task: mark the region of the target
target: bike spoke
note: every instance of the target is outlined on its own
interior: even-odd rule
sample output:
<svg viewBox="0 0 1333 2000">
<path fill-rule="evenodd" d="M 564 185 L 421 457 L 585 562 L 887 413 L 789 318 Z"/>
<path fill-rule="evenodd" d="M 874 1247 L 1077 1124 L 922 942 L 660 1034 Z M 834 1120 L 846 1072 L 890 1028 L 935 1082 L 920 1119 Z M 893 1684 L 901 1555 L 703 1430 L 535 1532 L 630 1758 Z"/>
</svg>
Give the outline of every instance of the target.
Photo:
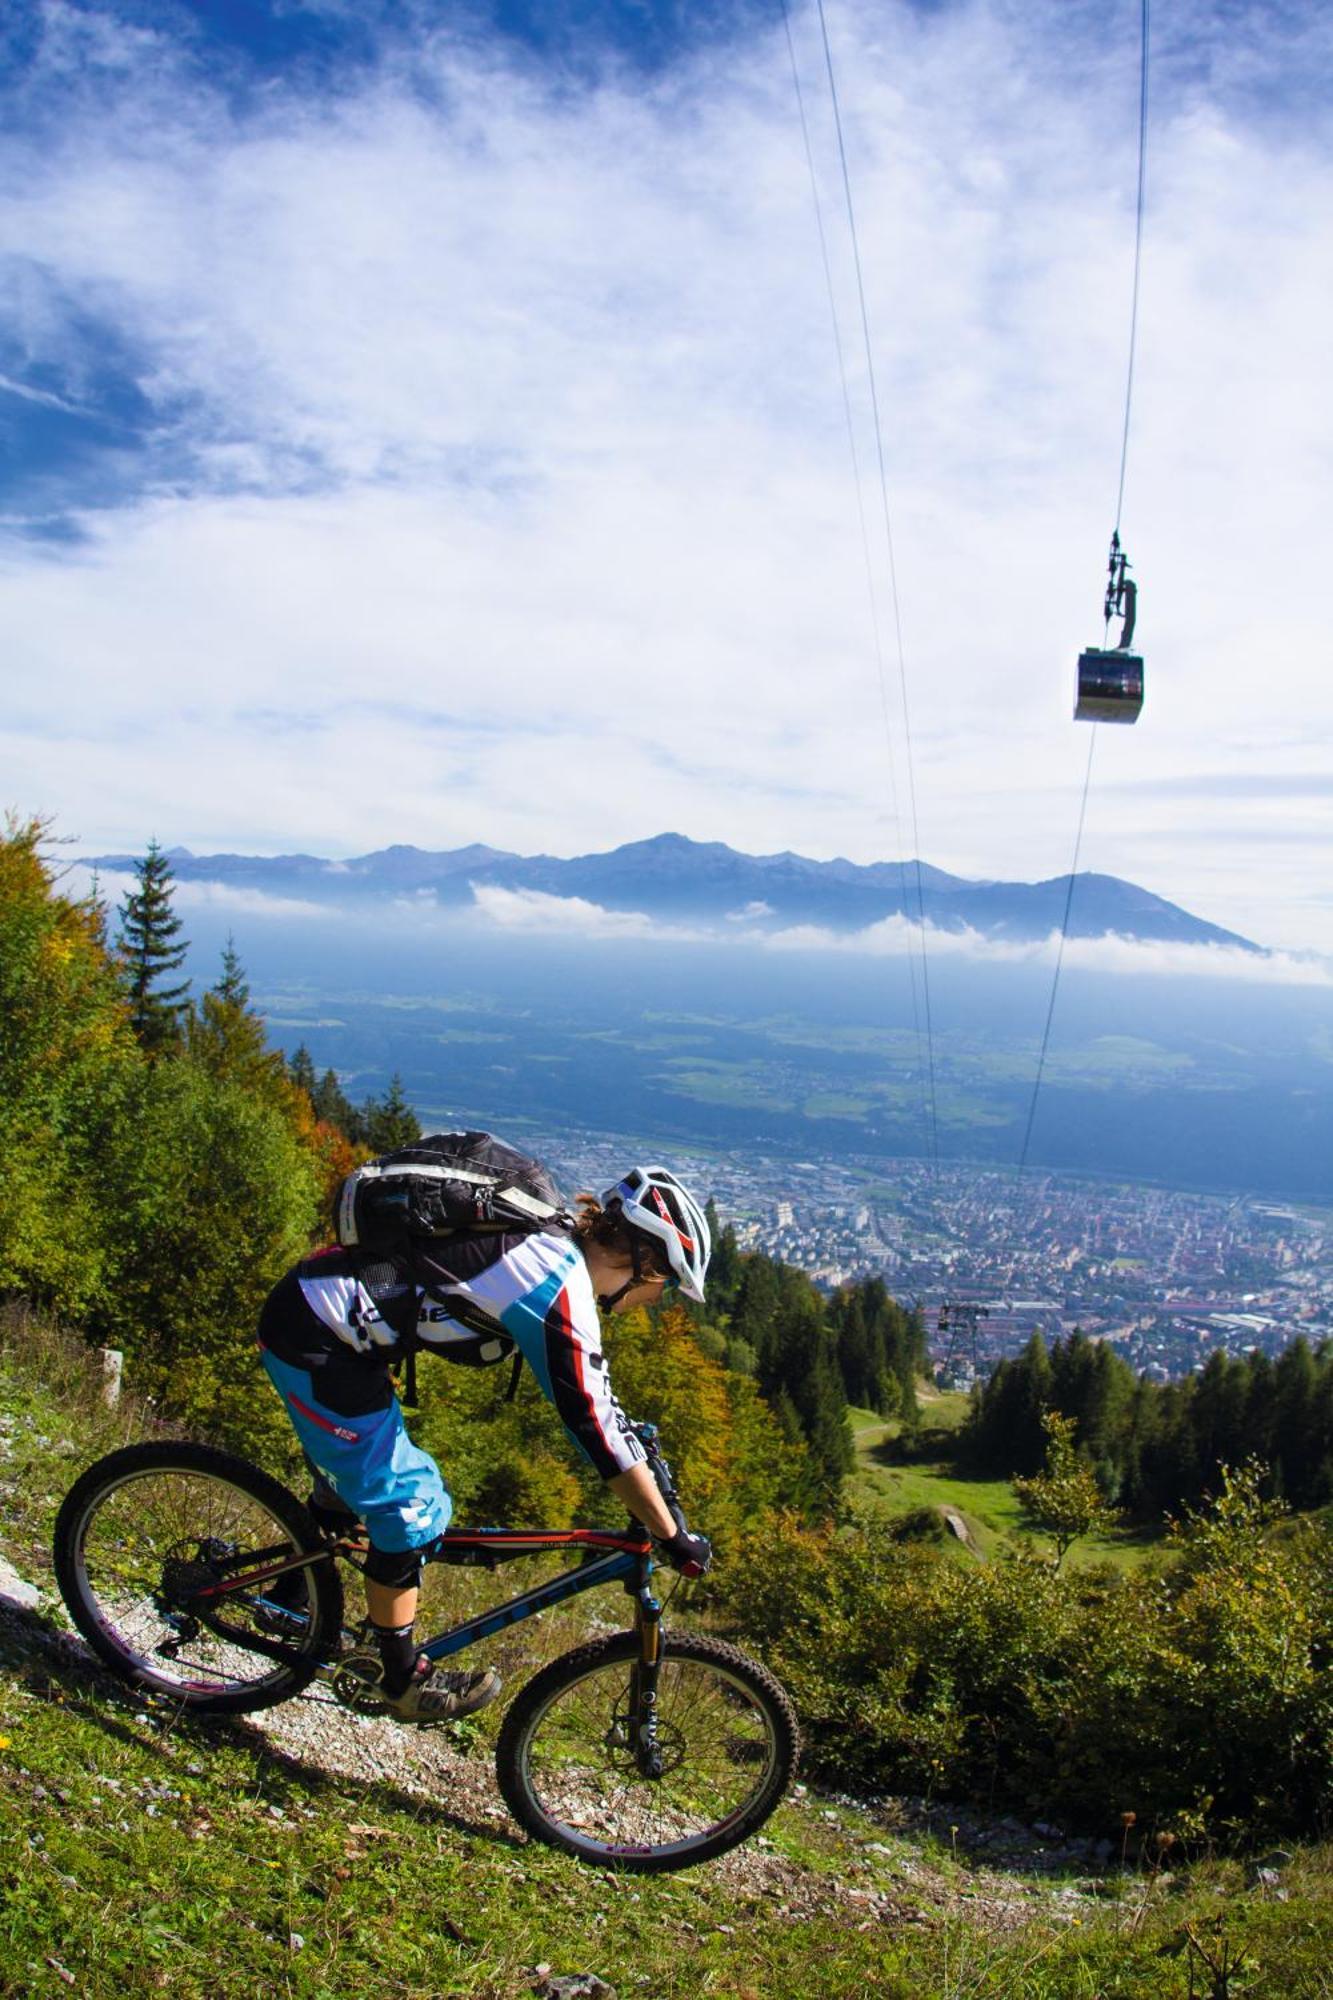
<svg viewBox="0 0 1333 2000">
<path fill-rule="evenodd" d="M 657 1737 L 664 1770 L 655 1778 L 640 1772 L 629 1735 L 630 1666 L 622 1662 L 590 1673 L 561 1692 L 549 1705 L 527 1753 L 527 1778 L 541 1810 L 582 1842 L 595 1842 L 607 1852 L 668 1849 L 706 1838 L 741 1815 L 768 1781 L 773 1759 L 772 1733 L 767 1718 L 748 1692 L 713 1663 L 666 1656 L 659 1675 Z"/>
<path fill-rule="evenodd" d="M 270 1684 L 286 1675 L 285 1665 L 245 1646 L 246 1632 L 265 1633 L 265 1617 L 281 1642 L 299 1652 L 307 1636 L 300 1625 L 265 1606 L 264 1595 L 274 1584 L 229 1593 L 213 1607 L 194 1596 L 203 1585 L 236 1577 L 246 1553 L 294 1548 L 282 1526 L 259 1500 L 221 1479 L 190 1471 L 148 1471 L 108 1490 L 89 1510 L 81 1536 L 80 1563 L 86 1599 L 107 1639 L 146 1678 L 165 1690 L 188 1694 Z"/>
</svg>

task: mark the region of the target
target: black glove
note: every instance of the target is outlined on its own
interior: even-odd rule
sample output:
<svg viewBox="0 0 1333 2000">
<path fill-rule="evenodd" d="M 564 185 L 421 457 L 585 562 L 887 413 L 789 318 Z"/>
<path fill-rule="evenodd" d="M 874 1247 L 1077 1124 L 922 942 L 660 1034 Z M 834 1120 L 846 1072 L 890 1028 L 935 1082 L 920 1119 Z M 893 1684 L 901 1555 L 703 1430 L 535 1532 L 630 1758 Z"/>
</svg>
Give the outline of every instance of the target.
<svg viewBox="0 0 1333 2000">
<path fill-rule="evenodd" d="M 693 1533 L 682 1523 L 670 1538 L 658 1541 L 657 1546 L 661 1554 L 670 1565 L 684 1577 L 695 1577 L 706 1573 L 712 1562 L 712 1544 L 706 1536 Z"/>
</svg>

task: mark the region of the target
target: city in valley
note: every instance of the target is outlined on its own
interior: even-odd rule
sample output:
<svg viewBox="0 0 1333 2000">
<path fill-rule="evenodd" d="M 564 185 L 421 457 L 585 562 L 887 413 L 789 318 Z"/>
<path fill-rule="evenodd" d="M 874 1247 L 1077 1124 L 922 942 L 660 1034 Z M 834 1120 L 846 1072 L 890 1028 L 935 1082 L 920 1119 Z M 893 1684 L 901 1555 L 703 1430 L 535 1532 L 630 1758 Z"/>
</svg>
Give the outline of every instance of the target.
<svg viewBox="0 0 1333 2000">
<path fill-rule="evenodd" d="M 694 1156 L 673 1146 L 672 1167 L 712 1196 L 741 1245 L 803 1268 L 822 1289 L 877 1275 L 900 1302 L 921 1306 L 935 1363 L 960 1385 L 1021 1348 L 1036 1331 L 1050 1341 L 1079 1329 L 1090 1338 L 1110 1341 L 1135 1369 L 1160 1382 L 1197 1371 L 1212 1351 L 1276 1353 L 1301 1334 L 1313 1344 L 1333 1335 L 1333 1212 L 1264 1198 L 1182 1192 L 1029 1169 L 1025 1174 L 918 1160 L 813 1162 L 735 1153 Z M 568 1186 L 597 1187 L 636 1144 L 596 1134 L 579 1143 L 552 1140 L 547 1154 Z"/>
</svg>

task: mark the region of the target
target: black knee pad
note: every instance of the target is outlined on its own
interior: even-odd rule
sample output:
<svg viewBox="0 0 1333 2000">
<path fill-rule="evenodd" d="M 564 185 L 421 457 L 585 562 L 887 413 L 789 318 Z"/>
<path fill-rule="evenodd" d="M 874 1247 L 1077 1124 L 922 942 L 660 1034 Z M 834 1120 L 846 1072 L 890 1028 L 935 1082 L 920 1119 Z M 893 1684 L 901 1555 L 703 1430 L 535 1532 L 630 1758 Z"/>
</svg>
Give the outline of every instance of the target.
<svg viewBox="0 0 1333 2000">
<path fill-rule="evenodd" d="M 365 1564 L 365 1574 L 368 1579 L 389 1588 L 402 1589 L 419 1587 L 425 1552 L 422 1548 L 399 1552 L 388 1552 L 372 1546 Z"/>
</svg>

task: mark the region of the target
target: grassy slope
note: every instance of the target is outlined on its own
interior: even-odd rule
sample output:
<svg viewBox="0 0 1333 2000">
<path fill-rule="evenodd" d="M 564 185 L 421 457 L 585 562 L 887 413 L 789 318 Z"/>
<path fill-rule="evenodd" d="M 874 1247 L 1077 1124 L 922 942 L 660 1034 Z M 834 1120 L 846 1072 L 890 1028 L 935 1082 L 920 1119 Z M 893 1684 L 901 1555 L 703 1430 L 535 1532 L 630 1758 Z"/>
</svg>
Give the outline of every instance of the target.
<svg viewBox="0 0 1333 2000">
<path fill-rule="evenodd" d="M 445 1994 L 499 2000 L 533 1992 L 541 1968 L 596 1971 L 628 1996 L 965 1996 L 1044 2000 L 1065 1995 L 1181 1996 L 1209 1991 L 1190 1933 L 1216 1958 L 1218 1926 L 1254 1969 L 1244 1990 L 1305 1997 L 1331 1994 L 1333 1853 L 1310 1850 L 1283 1871 L 1284 1902 L 1268 1888 L 1247 1889 L 1239 1863 L 1207 1862 L 1177 1879 L 1113 1870 L 1095 1890 L 1083 1879 L 1087 1855 L 1040 1855 L 1031 1835 L 998 1833 L 966 1814 L 956 1843 L 944 1818 L 809 1794 L 793 1799 L 746 1854 L 678 1878 L 615 1881 L 524 1843 L 496 1808 L 484 1760 L 460 1762 L 458 1785 L 432 1797 L 391 1778 L 353 1779 L 272 1750 L 248 1722 L 196 1725 L 150 1707 L 102 1677 L 60 1632 L 61 1615 L 46 1599 L 42 1614 L 0 1614 L 0 1995 L 137 1995 L 169 1990 L 184 2000 L 250 2000 L 259 1991 L 324 2000 L 433 2000 Z M 96 1410 L 61 1349 L 48 1350 L 37 1385 L 30 1358 L 0 1353 L 0 1550 L 45 1591 L 50 1513 L 76 1468 L 121 1439 L 125 1425 Z"/>
<path fill-rule="evenodd" d="M 848 1483 L 849 1498 L 860 1508 L 900 1513 L 921 1507 L 954 1509 L 964 1517 L 977 1550 L 988 1556 L 1009 1535 L 1041 1543 L 1029 1526 L 1008 1481 L 960 1477 L 946 1461 L 895 1465 L 884 1451 L 900 1430 L 896 1420 L 887 1423 L 872 1411 L 854 1409 L 851 1414 L 856 1446 L 856 1467 Z M 1106 1563 L 1121 1566 L 1137 1562 L 1153 1544 L 1152 1539 L 1129 1533 L 1091 1536 L 1072 1547 L 1066 1559 L 1072 1567 Z M 955 1429 L 967 1412 L 967 1398 L 961 1394 L 921 1394 L 926 1424 L 937 1429 Z"/>
</svg>

